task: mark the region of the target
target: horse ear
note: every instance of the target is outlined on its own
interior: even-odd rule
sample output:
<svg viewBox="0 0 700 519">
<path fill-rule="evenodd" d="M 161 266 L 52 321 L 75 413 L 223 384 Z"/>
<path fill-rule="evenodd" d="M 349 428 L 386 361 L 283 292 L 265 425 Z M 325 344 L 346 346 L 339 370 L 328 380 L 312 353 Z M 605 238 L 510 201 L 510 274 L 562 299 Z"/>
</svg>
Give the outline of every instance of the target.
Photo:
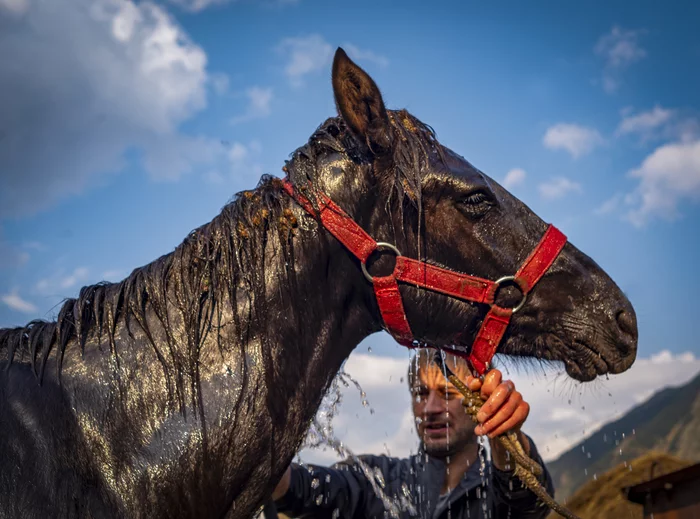
<svg viewBox="0 0 700 519">
<path fill-rule="evenodd" d="M 371 77 L 351 60 L 342 48 L 338 48 L 335 54 L 332 72 L 332 81 L 335 99 L 339 115 L 343 118 L 351 131 L 367 144 L 371 152 L 376 155 L 384 154 L 391 149 L 392 141 L 391 128 L 387 112 L 380 91 Z"/>
</svg>

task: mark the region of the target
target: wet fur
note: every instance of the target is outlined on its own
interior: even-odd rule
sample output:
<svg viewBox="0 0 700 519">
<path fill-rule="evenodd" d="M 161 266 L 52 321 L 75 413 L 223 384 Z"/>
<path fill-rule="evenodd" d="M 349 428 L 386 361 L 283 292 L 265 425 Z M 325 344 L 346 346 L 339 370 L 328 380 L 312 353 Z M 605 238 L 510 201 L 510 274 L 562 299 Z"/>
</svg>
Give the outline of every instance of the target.
<svg viewBox="0 0 700 519">
<path fill-rule="evenodd" d="M 345 358 L 363 338 L 381 329 L 382 323 L 373 293 L 352 256 L 284 193 L 277 178 L 264 177 L 256 189 L 238 194 L 213 221 L 193 231 L 174 251 L 138 269 L 120 283 L 103 283 L 83 288 L 78 298 L 65 301 L 55 322 L 35 321 L 23 327 L 0 330 L 0 517 L 222 517 L 249 517 L 267 496 L 297 449 L 326 389 Z M 313 201 L 318 190 L 326 193 L 376 239 L 395 243 L 404 254 L 459 271 L 494 279 L 513 272 L 539 239 L 546 225 L 527 207 L 461 157 L 439 144 L 432 129 L 405 111 L 387 111 L 374 81 L 339 51 L 334 64 L 334 89 L 340 116 L 327 120 L 290 159 L 285 168 L 293 184 Z M 571 372 L 583 380 L 601 368 L 578 343 L 598 348 L 612 371 L 627 369 L 633 360 L 636 341 L 616 333 L 618 312 L 633 310 L 620 291 L 598 266 L 569 244 L 510 327 L 502 353 L 571 362 Z M 402 285 L 405 309 L 416 337 L 435 345 L 454 345 L 468 349 L 487 308 Z M 490 206 L 477 209 L 461 201 L 476 189 L 488 193 Z M 392 258 L 379 256 L 370 263 L 371 272 L 391 270 Z"/>
</svg>

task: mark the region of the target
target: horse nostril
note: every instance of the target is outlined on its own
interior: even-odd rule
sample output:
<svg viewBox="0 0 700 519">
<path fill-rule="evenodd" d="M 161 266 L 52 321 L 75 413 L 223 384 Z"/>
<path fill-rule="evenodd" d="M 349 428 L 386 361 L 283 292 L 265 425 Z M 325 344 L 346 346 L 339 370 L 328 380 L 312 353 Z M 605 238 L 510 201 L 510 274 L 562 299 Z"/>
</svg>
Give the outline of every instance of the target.
<svg viewBox="0 0 700 519">
<path fill-rule="evenodd" d="M 616 315 L 616 320 L 619 327 L 622 332 L 628 335 L 632 338 L 636 340 L 638 335 L 636 317 L 634 312 L 630 312 L 625 310 L 620 310 Z"/>
</svg>

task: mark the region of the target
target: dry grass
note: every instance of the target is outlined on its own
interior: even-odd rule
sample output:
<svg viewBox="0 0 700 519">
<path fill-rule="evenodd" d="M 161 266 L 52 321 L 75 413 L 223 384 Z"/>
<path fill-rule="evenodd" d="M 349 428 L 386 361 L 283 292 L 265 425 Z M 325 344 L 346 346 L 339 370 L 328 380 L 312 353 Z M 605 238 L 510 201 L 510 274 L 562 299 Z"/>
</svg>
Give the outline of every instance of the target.
<svg viewBox="0 0 700 519">
<path fill-rule="evenodd" d="M 651 466 L 655 462 L 654 478 L 681 469 L 693 463 L 664 453 L 652 451 L 635 459 L 631 463 L 621 464 L 601 475 L 597 475 L 596 481 L 592 478 L 585 484 L 570 498 L 565 503 L 567 507 L 583 519 L 643 519 L 643 506 L 629 502 L 621 490 L 625 487 L 634 485 L 649 479 Z M 559 515 L 552 513 L 548 519 L 556 519 Z"/>
</svg>

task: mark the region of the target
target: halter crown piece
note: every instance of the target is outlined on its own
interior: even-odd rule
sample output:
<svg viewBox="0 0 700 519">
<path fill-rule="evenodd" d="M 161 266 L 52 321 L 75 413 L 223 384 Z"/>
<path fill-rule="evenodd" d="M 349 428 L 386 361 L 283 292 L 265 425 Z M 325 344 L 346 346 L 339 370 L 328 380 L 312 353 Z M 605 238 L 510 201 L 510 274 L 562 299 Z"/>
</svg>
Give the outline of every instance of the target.
<svg viewBox="0 0 700 519">
<path fill-rule="evenodd" d="M 541 240 L 516 273 L 493 281 L 448 270 L 403 256 L 393 244 L 375 241 L 344 211 L 323 193 L 318 195 L 319 210 L 315 209 L 309 199 L 297 191 L 286 178 L 282 183 L 286 192 L 310 214 L 319 218 L 322 226 L 337 239 L 360 261 L 363 274 L 373 286 L 385 329 L 402 345 L 411 348 L 416 346 L 404 309 L 398 286 L 399 282 L 419 287 L 466 301 L 485 304 L 490 306 L 468 355 L 456 350 L 450 349 L 452 353 L 466 358 L 477 373 L 482 376 L 489 368 L 491 360 L 501 341 L 512 316 L 525 304 L 528 294 L 552 264 L 567 242 L 566 236 L 553 226 L 549 224 Z M 367 272 L 366 263 L 373 252 L 390 249 L 397 257 L 393 272 L 387 276 L 373 277 Z M 508 309 L 495 303 L 495 298 L 499 287 L 506 282 L 516 283 L 523 295 L 517 306 Z"/>
</svg>

